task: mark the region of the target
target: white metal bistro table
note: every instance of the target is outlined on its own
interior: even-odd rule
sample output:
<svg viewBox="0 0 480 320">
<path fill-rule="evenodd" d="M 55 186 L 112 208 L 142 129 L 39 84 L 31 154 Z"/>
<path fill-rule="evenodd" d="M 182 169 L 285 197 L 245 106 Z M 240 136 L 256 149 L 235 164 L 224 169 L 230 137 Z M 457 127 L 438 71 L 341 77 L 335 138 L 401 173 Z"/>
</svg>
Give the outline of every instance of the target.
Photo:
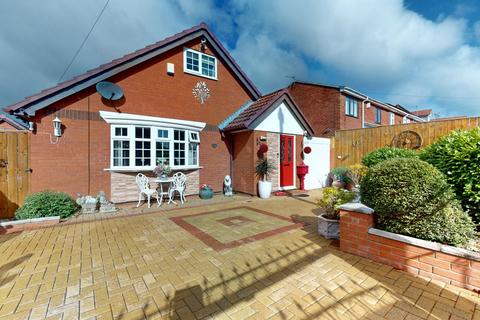
<svg viewBox="0 0 480 320">
<path fill-rule="evenodd" d="M 172 177 L 160 178 L 161 177 L 155 179 L 156 184 L 157 182 L 158 187 L 160 190 L 158 193 L 160 197 L 160 204 L 162 203 L 163 199 L 164 196 L 168 196 L 169 200 L 169 203 L 172 202 L 175 204 L 176 204 L 171 197 L 171 196 L 168 191 L 169 189 L 170 184 L 173 182 L 173 178 Z M 166 193 L 163 189 L 163 185 L 168 183 L 168 187 Z"/>
</svg>

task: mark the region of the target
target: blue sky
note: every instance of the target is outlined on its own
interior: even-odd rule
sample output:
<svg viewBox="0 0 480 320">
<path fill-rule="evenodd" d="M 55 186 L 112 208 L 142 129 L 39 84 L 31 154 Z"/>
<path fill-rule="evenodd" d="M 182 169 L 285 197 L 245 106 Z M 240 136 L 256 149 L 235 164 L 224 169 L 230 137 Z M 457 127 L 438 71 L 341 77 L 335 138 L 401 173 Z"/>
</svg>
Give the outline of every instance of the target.
<svg viewBox="0 0 480 320">
<path fill-rule="evenodd" d="M 204 21 L 208 24 L 263 93 L 288 85 L 293 76 L 298 80 L 345 85 L 387 102 L 402 104 L 409 109 L 432 108 L 439 116 L 479 114 L 480 54 L 480 5 L 478 1 L 388 0 L 275 0 L 224 0 L 138 0 L 111 0 L 104 13 L 78 57 L 67 74 L 66 79 Z M 0 1 L 0 106 L 5 106 L 56 83 L 104 4 L 104 0 L 39 0 Z"/>
</svg>

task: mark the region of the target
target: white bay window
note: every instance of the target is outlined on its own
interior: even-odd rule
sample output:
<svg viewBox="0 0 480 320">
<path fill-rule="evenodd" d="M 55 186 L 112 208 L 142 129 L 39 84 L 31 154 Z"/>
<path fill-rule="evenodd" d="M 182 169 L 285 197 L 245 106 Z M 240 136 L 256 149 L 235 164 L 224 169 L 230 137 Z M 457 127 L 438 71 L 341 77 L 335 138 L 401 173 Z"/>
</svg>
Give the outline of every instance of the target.
<svg viewBox="0 0 480 320">
<path fill-rule="evenodd" d="M 205 123 L 181 120 L 143 116 L 112 112 L 100 111 L 100 115 L 104 118 L 106 122 L 111 124 L 111 170 L 124 170 L 129 171 L 152 170 L 159 163 L 168 162 L 173 169 L 190 169 L 199 167 L 199 157 L 200 131 L 204 128 Z"/>
</svg>

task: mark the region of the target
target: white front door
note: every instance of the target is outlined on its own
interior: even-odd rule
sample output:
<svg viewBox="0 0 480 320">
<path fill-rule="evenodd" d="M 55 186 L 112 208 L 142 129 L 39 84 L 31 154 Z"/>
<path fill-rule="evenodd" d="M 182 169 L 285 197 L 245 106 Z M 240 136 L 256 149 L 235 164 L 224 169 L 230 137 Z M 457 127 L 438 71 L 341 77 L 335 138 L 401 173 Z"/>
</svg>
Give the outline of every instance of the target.
<svg viewBox="0 0 480 320">
<path fill-rule="evenodd" d="M 310 154 L 304 154 L 304 163 L 309 166 L 309 173 L 305 177 L 304 186 L 306 190 L 321 188 L 325 186 L 327 177 L 330 170 L 330 139 L 326 138 L 318 138 L 314 137 L 310 138 L 305 137 L 303 143 L 304 147 L 309 146 L 312 150 Z"/>
</svg>

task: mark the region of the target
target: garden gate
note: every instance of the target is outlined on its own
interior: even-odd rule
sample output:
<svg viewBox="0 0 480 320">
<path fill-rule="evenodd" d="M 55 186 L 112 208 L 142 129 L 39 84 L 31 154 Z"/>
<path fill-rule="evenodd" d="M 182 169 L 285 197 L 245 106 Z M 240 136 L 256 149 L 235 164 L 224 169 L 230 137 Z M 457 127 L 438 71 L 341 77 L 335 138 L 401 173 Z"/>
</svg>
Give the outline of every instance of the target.
<svg viewBox="0 0 480 320">
<path fill-rule="evenodd" d="M 346 166 L 361 163 L 361 159 L 367 154 L 376 149 L 386 146 L 395 146 L 416 149 L 425 147 L 431 144 L 439 138 L 447 134 L 456 129 L 470 129 L 480 126 L 480 117 L 473 117 L 471 118 L 460 118 L 448 120 L 435 120 L 430 122 L 405 124 L 358 129 L 342 130 L 336 131 L 333 141 L 333 167 Z"/>
<path fill-rule="evenodd" d="M 20 131 L 0 131 L 0 219 L 12 218 L 17 208 L 22 205 L 25 197 L 29 191 L 30 185 L 29 145 L 29 141 L 28 132 Z"/>
</svg>

